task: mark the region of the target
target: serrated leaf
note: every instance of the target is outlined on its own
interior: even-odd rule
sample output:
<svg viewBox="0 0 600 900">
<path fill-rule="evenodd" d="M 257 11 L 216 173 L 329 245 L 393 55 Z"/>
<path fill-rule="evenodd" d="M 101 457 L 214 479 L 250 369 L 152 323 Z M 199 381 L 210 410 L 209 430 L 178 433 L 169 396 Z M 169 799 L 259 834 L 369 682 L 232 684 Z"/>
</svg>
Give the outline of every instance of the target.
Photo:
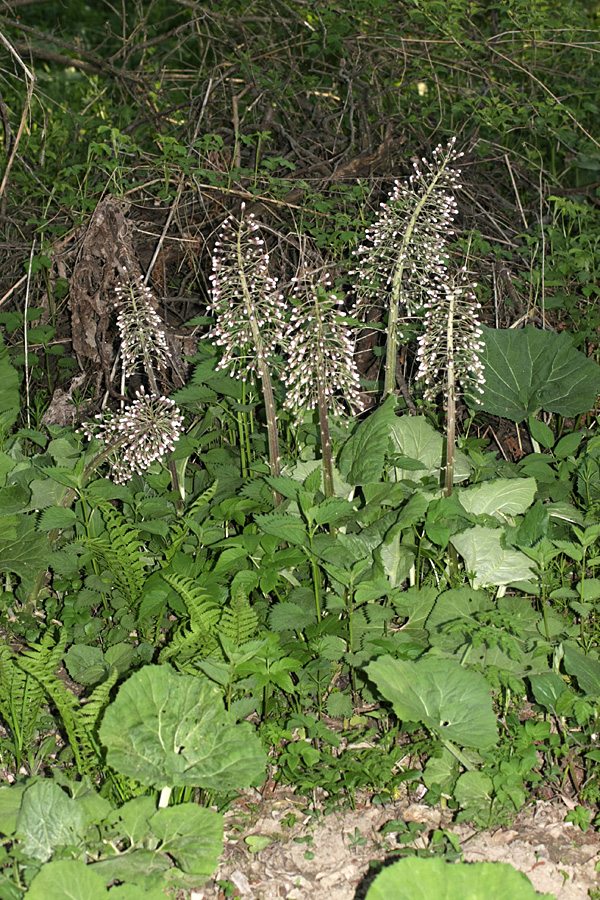
<svg viewBox="0 0 600 900">
<path fill-rule="evenodd" d="M 71 527 L 77 521 L 77 517 L 73 509 L 54 506 L 44 510 L 40 516 L 38 526 L 38 531 L 48 532 L 57 529 L 62 529 Z"/>
<path fill-rule="evenodd" d="M 299 519 L 295 519 L 290 516 L 274 513 L 268 514 L 259 514 L 255 516 L 255 521 L 259 528 L 264 532 L 272 535 L 283 541 L 299 546 L 308 546 L 308 537 L 305 526 Z"/>
<path fill-rule="evenodd" d="M 317 506 L 311 507 L 306 516 L 316 525 L 322 525 L 329 524 L 336 521 L 345 516 L 351 515 L 354 511 L 354 505 L 348 501 L 342 498 L 331 497 L 324 500 Z"/>
<path fill-rule="evenodd" d="M 316 616 L 294 603 L 289 601 L 282 601 L 274 606 L 269 615 L 269 625 L 272 630 L 278 633 L 290 630 L 293 631 L 303 632 L 306 627 L 313 624 Z"/>
</svg>

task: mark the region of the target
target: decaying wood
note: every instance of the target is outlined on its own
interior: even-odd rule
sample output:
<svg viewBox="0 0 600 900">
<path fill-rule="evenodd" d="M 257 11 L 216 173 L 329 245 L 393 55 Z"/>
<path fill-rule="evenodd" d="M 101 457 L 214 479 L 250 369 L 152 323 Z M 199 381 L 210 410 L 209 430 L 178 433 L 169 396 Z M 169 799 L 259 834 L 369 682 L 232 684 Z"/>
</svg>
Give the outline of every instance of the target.
<svg viewBox="0 0 600 900">
<path fill-rule="evenodd" d="M 114 196 L 108 195 L 98 205 L 92 216 L 78 257 L 73 270 L 70 283 L 70 304 L 73 347 L 82 370 L 95 375 L 98 389 L 104 376 L 105 387 L 110 388 L 110 371 L 114 360 L 115 352 L 109 326 L 115 295 L 115 286 L 125 270 L 134 279 L 141 277 L 141 270 L 132 245 L 130 230 L 124 214 L 122 203 Z"/>
</svg>

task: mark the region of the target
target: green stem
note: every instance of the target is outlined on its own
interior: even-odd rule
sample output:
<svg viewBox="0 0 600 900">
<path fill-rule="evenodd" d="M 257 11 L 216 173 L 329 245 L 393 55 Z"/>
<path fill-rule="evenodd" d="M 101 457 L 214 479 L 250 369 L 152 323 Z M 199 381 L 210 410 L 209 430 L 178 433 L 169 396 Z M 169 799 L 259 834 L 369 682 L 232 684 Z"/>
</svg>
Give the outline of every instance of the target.
<svg viewBox="0 0 600 900">
<path fill-rule="evenodd" d="M 266 416 L 268 439 L 270 471 L 272 476 L 280 476 L 280 463 L 279 446 L 276 411 L 271 378 L 269 369 L 265 355 L 265 348 L 256 314 L 256 309 L 248 283 L 245 270 L 244 248 L 242 244 L 242 229 L 238 230 L 236 247 L 238 268 L 246 312 L 251 329 L 257 356 L 258 371 L 261 382 Z M 278 493 L 274 491 L 274 501 L 277 506 L 282 499 Z"/>
<path fill-rule="evenodd" d="M 334 497 L 333 467 L 330 436 L 328 418 L 328 409 L 324 383 L 321 374 L 317 372 L 318 407 L 319 421 L 321 437 L 321 446 L 324 488 L 325 498 Z"/>
<path fill-rule="evenodd" d="M 401 248 L 399 253 L 397 266 L 394 272 L 391 291 L 391 297 L 388 315 L 386 356 L 383 400 L 396 389 L 396 378 L 398 345 L 399 341 L 398 330 L 400 319 L 400 307 L 403 295 L 403 283 L 408 261 L 408 248 L 423 209 L 437 185 L 438 181 L 445 169 L 445 164 L 438 171 L 426 191 L 420 199 L 410 217 L 403 235 Z"/>
</svg>

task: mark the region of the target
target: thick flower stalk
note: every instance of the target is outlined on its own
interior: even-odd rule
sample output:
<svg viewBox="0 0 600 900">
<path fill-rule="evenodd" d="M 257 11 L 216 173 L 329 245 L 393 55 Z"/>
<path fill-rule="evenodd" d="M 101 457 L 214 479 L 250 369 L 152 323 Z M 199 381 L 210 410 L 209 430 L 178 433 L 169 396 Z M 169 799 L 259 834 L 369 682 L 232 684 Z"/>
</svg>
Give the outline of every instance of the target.
<svg viewBox="0 0 600 900">
<path fill-rule="evenodd" d="M 442 392 L 445 396 L 447 417 L 445 486 L 447 497 L 452 493 L 456 423 L 456 404 L 459 384 L 474 396 L 478 393 L 482 393 L 485 380 L 480 354 L 484 347 L 478 315 L 479 304 L 474 293 L 475 284 L 466 283 L 466 269 L 462 269 L 457 277 L 445 276 L 428 288 L 429 298 L 425 305 L 424 330 L 418 341 L 417 361 L 419 366 L 416 378 L 423 378 L 425 383 L 424 397 L 434 401 Z"/>
<path fill-rule="evenodd" d="M 96 422 L 86 423 L 81 430 L 90 440 L 96 438 L 108 446 L 92 464 L 96 467 L 105 457 L 109 462 L 114 482 L 125 484 L 136 474 L 143 474 L 155 460 L 161 461 L 166 454 L 172 451 L 183 430 L 183 417 L 172 399 L 147 395 L 142 387 L 129 407 L 117 414 L 106 411 L 96 416 Z"/>
<path fill-rule="evenodd" d="M 463 154 L 457 154 L 453 138 L 445 149 L 440 145 L 434 150 L 432 162 L 425 159 L 414 163 L 414 172 L 406 182 L 396 182 L 387 202 L 382 204 L 375 223 L 367 230 L 365 242 L 356 250 L 358 283 L 355 315 L 364 316 L 374 305 L 387 309 L 387 338 L 384 392 L 384 398 L 395 390 L 398 344 L 402 337 L 400 326 L 402 313 L 413 315 L 424 306 L 427 299 L 427 285 L 437 278 L 443 278 L 446 270 L 447 240 L 452 235 L 457 206 L 452 191 L 459 187 L 460 170 L 453 169 L 451 164 Z"/>
<path fill-rule="evenodd" d="M 260 378 L 265 406 L 268 435 L 271 475 L 280 475 L 279 447 L 276 414 L 271 376 L 277 350 L 284 338 L 285 328 L 283 296 L 277 291 L 277 280 L 268 274 L 269 258 L 253 215 L 245 217 L 243 205 L 240 221 L 230 217 L 222 224 L 213 254 L 211 279 L 212 285 L 210 309 L 216 316 L 215 328 L 205 336 L 224 349 L 218 368 L 227 369 L 231 375 L 245 381 L 255 373 Z"/>
<path fill-rule="evenodd" d="M 118 309 L 117 324 L 121 339 L 121 357 L 125 379 L 135 373 L 140 362 L 143 364 L 150 386 L 152 394 L 159 395 L 154 369 L 164 369 L 169 361 L 170 353 L 162 322 L 153 307 L 154 299 L 152 292 L 143 282 L 142 278 L 135 280 L 128 279 L 124 270 L 124 278 L 116 285 L 115 292 L 117 296 L 116 303 Z"/>
<path fill-rule="evenodd" d="M 329 423 L 329 412 L 343 414 L 347 407 L 358 410 L 363 407 L 358 373 L 354 360 L 354 340 L 351 330 L 345 321 L 345 314 L 339 297 L 331 291 L 331 284 L 328 280 L 317 285 L 310 277 L 296 283 L 294 300 L 297 305 L 290 319 L 287 344 L 288 368 L 284 378 L 288 391 L 284 406 L 294 412 L 318 409 L 320 427 L 325 496 L 333 496 L 333 471 Z"/>
</svg>

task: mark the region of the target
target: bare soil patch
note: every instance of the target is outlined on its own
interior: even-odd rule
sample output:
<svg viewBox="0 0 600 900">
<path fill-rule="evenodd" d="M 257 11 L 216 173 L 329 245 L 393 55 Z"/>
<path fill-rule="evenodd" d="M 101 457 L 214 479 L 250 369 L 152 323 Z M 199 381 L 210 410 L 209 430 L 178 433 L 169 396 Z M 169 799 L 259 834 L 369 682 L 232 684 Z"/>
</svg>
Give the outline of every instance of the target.
<svg viewBox="0 0 600 900">
<path fill-rule="evenodd" d="M 465 861 L 484 861 L 509 863 L 526 874 L 538 892 L 552 894 L 559 900 L 588 900 L 590 890 L 600 890 L 600 874 L 594 870 L 600 854 L 600 834 L 591 830 L 585 833 L 565 820 L 569 808 L 558 801 L 540 802 L 521 812 L 511 825 L 478 832 L 466 824 L 451 825 L 449 813 L 403 800 L 385 807 L 368 805 L 329 814 L 315 813 L 306 808 L 306 801 L 285 790 L 280 790 L 267 801 L 239 805 L 226 815 L 226 841 L 221 863 L 212 881 L 192 893 L 191 900 L 223 900 L 227 895 L 252 900 L 362 900 L 374 876 L 373 862 L 393 861 L 399 845 L 393 833 L 382 835 L 382 827 L 392 820 L 423 822 L 427 826 L 415 846 L 428 846 L 430 833 L 444 827 L 458 835 Z M 257 847 L 259 838 L 271 841 L 262 849 L 252 853 L 249 846 Z M 230 882 L 225 892 L 223 882 Z"/>
</svg>

